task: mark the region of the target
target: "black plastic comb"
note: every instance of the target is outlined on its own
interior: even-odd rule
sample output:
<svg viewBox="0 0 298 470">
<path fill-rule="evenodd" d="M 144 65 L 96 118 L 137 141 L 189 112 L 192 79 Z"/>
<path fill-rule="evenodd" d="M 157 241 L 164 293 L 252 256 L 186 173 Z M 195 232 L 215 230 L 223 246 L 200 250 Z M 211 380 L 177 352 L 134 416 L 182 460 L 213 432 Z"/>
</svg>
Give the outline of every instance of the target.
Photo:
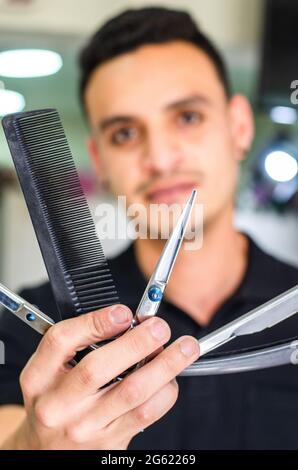
<svg viewBox="0 0 298 470">
<path fill-rule="evenodd" d="M 58 112 L 54 109 L 44 109 L 28 112 L 18 113 L 4 117 L 2 123 L 14 163 L 40 247 L 58 309 L 62 319 L 68 318 L 117 303 L 119 299 L 111 273 L 95 228 L 88 204 L 84 194 Z"/>
</svg>

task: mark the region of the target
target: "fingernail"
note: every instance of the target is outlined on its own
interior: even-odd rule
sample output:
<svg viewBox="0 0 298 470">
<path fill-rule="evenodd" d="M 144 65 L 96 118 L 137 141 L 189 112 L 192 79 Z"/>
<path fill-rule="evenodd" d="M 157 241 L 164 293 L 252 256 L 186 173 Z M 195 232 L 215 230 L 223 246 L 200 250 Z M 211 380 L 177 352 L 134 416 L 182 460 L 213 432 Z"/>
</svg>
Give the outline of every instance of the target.
<svg viewBox="0 0 298 470">
<path fill-rule="evenodd" d="M 110 312 L 109 314 L 111 319 L 113 323 L 118 324 L 120 324 L 127 323 L 130 318 L 129 311 L 126 307 L 122 306 L 115 306 Z"/>
<path fill-rule="evenodd" d="M 166 325 L 162 321 L 155 319 L 153 323 L 150 328 L 151 329 L 151 333 L 154 338 L 160 341 L 161 340 L 162 340 L 167 336 L 168 332 Z"/>
<path fill-rule="evenodd" d="M 199 351 L 199 348 L 198 343 L 196 340 L 188 338 L 184 339 L 180 342 L 180 347 L 182 354 L 186 356 L 186 357 L 190 357 L 194 355 L 196 352 L 198 355 Z"/>
</svg>

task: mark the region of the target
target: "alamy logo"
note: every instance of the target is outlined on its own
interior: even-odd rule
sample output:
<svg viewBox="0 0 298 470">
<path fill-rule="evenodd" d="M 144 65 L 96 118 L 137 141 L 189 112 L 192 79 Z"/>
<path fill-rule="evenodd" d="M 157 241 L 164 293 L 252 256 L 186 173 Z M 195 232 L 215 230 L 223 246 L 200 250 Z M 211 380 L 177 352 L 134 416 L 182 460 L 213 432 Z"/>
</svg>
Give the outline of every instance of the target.
<svg viewBox="0 0 298 470">
<path fill-rule="evenodd" d="M 112 240 L 117 239 L 130 239 L 134 240 L 137 238 L 144 239 L 148 238 L 153 239 L 168 239 L 174 226 L 178 219 L 185 205 L 176 203 L 170 204 L 150 204 L 147 207 L 141 203 L 127 204 L 126 196 L 119 196 L 116 206 L 112 204 L 108 203 L 98 205 L 95 209 L 95 219 L 97 232 L 101 240 L 108 239 Z M 196 250 L 201 248 L 203 244 L 203 219 L 204 211 L 203 204 L 195 203 L 192 212 L 192 218 L 184 237 L 184 248 L 187 250 Z M 121 214 L 125 214 L 126 218 L 121 217 Z"/>
</svg>

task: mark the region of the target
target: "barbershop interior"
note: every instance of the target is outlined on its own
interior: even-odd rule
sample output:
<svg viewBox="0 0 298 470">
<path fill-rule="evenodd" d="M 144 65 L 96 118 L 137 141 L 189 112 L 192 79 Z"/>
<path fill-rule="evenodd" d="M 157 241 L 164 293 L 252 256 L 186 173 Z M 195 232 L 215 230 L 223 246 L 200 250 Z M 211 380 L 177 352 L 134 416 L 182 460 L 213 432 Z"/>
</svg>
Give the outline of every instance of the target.
<svg viewBox="0 0 298 470">
<path fill-rule="evenodd" d="M 88 129 L 79 101 L 77 87 L 77 54 L 89 33 L 110 17 L 125 9 L 158 4 L 165 6 L 185 9 L 193 15 L 201 27 L 219 48 L 227 62 L 233 93 L 242 93 L 250 100 L 255 116 L 255 139 L 248 155 L 242 165 L 235 218 L 235 223 L 255 238 L 264 249 L 293 264 L 298 266 L 298 195 L 297 104 L 295 104 L 296 50 L 298 39 L 295 19 L 298 14 L 296 3 L 291 1 L 239 0 L 183 0 L 158 2 L 110 0 L 86 0 L 83 10 L 80 3 L 64 0 L 48 2 L 44 0 L 0 0 L 0 52 L 22 49 L 51 50 L 57 54 L 52 60 L 52 70 L 47 70 L 47 58 L 43 72 L 43 57 L 36 63 L 12 61 L 10 71 L 0 64 L 1 91 L 0 116 L 16 111 L 55 107 L 59 111 L 77 168 L 87 189 L 87 195 L 92 208 L 107 198 L 96 183 L 85 144 Z M 15 290 L 41 282 L 46 278 L 46 273 L 23 196 L 20 190 L 7 143 L 1 127 L 0 132 L 0 221 L 0 270 L 3 283 Z M 122 239 L 106 240 L 102 241 L 106 256 L 113 256 L 121 251 L 129 242 Z M 280 59 L 284 64 L 284 72 L 280 73 Z"/>
<path fill-rule="evenodd" d="M 138 0 L 86 0 L 82 2 L 70 0 L 0 0 L 0 120 L 14 113 L 53 108 L 58 111 L 75 164 L 76 169 L 94 221 L 98 221 L 99 208 L 106 204 L 114 206 L 118 227 L 125 226 L 127 215 L 124 207 L 117 207 L 117 201 L 94 169 L 94 155 L 89 143 L 90 123 L 79 93 L 79 77 L 78 56 L 92 34 L 111 18 L 129 9 L 156 7 L 179 10 L 188 12 L 222 55 L 227 68 L 232 95 L 244 97 L 250 104 L 253 115 L 254 137 L 245 157 L 241 160 L 234 210 L 234 224 L 239 231 L 249 235 L 264 252 L 293 267 L 298 268 L 298 76 L 297 58 L 298 38 L 298 2 L 294 0 Z M 48 280 L 48 273 L 26 202 L 19 175 L 20 169 L 15 167 L 5 129 L 0 125 L 0 283 L 15 293 L 40 285 Z M 118 231 L 116 235 L 103 237 L 98 233 L 105 258 L 114 259 L 127 249 L 132 242 L 129 236 Z M 125 180 L 133 170 L 130 166 L 122 174 Z M 160 300 L 155 290 L 151 299 Z M 113 187 L 117 192 L 116 176 Z M 0 315 L 11 315 L 3 310 Z"/>
</svg>

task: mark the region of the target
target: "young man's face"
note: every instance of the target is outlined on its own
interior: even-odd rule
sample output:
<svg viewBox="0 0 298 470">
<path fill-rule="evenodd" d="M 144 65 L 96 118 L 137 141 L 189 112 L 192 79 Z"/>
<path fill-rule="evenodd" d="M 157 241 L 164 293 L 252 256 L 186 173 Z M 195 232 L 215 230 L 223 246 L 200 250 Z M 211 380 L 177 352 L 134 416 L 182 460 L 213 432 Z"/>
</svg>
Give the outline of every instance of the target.
<svg viewBox="0 0 298 470">
<path fill-rule="evenodd" d="M 180 40 L 165 44 L 144 46 L 133 52 L 121 55 L 98 67 L 91 77 L 85 93 L 86 105 L 93 134 L 89 142 L 89 150 L 98 171 L 99 177 L 109 183 L 112 192 L 116 195 L 125 195 L 128 203 L 144 203 L 147 208 L 150 203 L 184 203 L 192 188 L 198 188 L 198 202 L 204 203 L 204 224 L 208 223 L 232 207 L 237 181 L 238 165 L 252 139 L 252 121 L 249 106 L 244 97 L 238 96 L 228 100 L 213 63 L 206 54 L 192 44 Z"/>
</svg>

